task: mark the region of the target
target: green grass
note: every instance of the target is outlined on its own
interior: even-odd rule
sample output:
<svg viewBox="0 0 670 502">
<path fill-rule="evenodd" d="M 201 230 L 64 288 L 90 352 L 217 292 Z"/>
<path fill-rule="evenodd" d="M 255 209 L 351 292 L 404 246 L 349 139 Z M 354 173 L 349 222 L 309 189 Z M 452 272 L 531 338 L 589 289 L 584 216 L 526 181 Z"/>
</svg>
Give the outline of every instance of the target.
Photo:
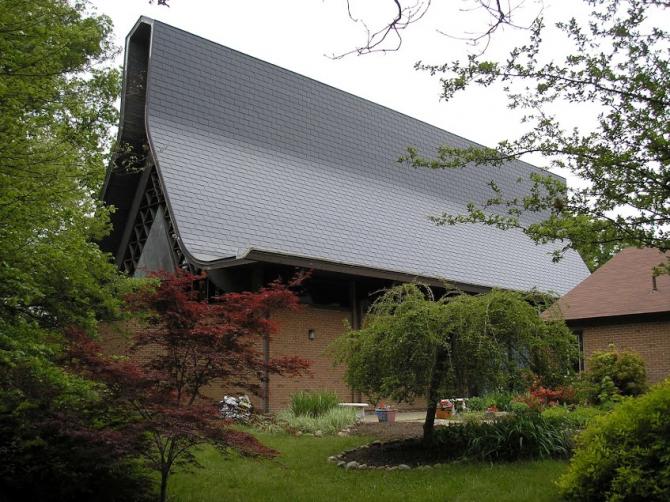
<svg viewBox="0 0 670 502">
<path fill-rule="evenodd" d="M 328 456 L 371 440 L 359 437 L 295 437 L 284 434 L 257 433 L 262 442 L 280 451 L 282 455 L 272 460 L 245 459 L 234 455 L 224 459 L 215 449 L 203 449 L 199 454 L 199 460 L 204 468 L 185 473 L 176 473 L 170 480 L 170 502 L 231 501 L 318 501 L 322 500 L 355 501 L 470 501 L 490 500 L 501 501 L 560 501 L 554 482 L 566 468 L 566 462 L 550 460 L 491 465 L 487 464 L 449 464 L 432 470 L 392 471 L 346 471 L 326 462 Z"/>
</svg>

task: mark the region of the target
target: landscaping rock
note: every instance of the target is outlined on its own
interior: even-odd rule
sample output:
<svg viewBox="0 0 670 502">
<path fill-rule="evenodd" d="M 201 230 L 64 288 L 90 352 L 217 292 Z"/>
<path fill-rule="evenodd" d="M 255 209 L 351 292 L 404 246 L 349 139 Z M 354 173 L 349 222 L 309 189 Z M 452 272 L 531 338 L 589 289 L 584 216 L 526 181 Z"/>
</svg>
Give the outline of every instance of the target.
<svg viewBox="0 0 670 502">
<path fill-rule="evenodd" d="M 409 470 L 412 468 L 409 465 L 405 464 L 401 464 L 396 467 L 400 470 Z"/>
<path fill-rule="evenodd" d="M 328 462 L 331 463 L 336 463 L 338 462 L 338 458 L 335 456 L 329 456 L 328 458 Z"/>
<path fill-rule="evenodd" d="M 301 437 L 303 433 L 302 432 L 302 431 L 298 431 L 294 434 L 299 437 L 300 435 Z"/>
<path fill-rule="evenodd" d="M 340 431 L 336 434 L 341 437 L 348 436 L 349 434 L 349 433 L 344 431 Z"/>
<path fill-rule="evenodd" d="M 346 463 L 345 461 L 340 461 L 342 460 L 338 461 L 336 465 L 338 466 L 336 467 L 345 467 Z"/>
<path fill-rule="evenodd" d="M 349 461 L 351 462 L 346 463 L 345 468 L 347 470 L 355 469 L 359 466 L 358 462 L 354 461 Z"/>
<path fill-rule="evenodd" d="M 317 430 L 314 434 L 314 436 L 318 437 L 322 437 L 323 436 L 323 432 L 321 430 Z"/>
<path fill-rule="evenodd" d="M 358 470 L 359 469 L 363 470 L 368 468 L 369 467 L 365 464 L 361 464 L 358 466 Z"/>
</svg>

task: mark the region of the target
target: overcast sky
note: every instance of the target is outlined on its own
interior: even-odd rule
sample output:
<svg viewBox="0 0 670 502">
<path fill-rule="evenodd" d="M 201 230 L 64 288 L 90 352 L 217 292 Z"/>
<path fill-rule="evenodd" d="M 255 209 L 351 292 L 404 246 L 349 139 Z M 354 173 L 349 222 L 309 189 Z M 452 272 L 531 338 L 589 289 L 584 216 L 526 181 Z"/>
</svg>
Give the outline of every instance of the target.
<svg viewBox="0 0 670 502">
<path fill-rule="evenodd" d="M 352 22 L 347 15 L 346 0 L 237 0 L 171 0 L 169 8 L 149 4 L 148 0 L 92 0 L 98 11 L 112 17 L 118 46 L 123 46 L 125 36 L 141 14 L 149 16 L 227 46 L 399 111 L 485 145 L 493 146 L 501 139 L 513 137 L 523 132 L 519 114 L 507 109 L 505 97 L 500 88 L 479 89 L 472 87 L 450 102 L 441 101 L 439 78 L 414 69 L 414 62 L 441 63 L 465 56 L 474 49 L 466 43 L 440 34 L 438 29 L 456 37 L 486 30 L 487 17 L 482 11 L 464 12 L 460 10 L 473 4 L 472 0 L 435 0 L 424 18 L 404 32 L 402 48 L 396 52 L 347 57 L 335 60 L 326 56 L 346 52 L 361 43 L 365 36 L 364 28 Z M 393 14 L 391 0 L 351 0 L 353 14 L 364 19 L 372 26 L 381 24 Z M 503 58 L 512 45 L 523 40 L 527 32 L 507 28 L 493 39 L 487 53 L 491 57 Z M 574 14 L 582 3 L 577 0 L 544 0 L 544 17 L 548 22 Z M 526 0 L 523 10 L 515 12 L 517 23 L 526 23 L 538 12 L 539 6 L 534 0 Z M 569 122 L 577 120 L 574 114 L 564 113 L 561 118 Z M 532 157 L 524 159 L 542 167 L 542 158 Z"/>
</svg>

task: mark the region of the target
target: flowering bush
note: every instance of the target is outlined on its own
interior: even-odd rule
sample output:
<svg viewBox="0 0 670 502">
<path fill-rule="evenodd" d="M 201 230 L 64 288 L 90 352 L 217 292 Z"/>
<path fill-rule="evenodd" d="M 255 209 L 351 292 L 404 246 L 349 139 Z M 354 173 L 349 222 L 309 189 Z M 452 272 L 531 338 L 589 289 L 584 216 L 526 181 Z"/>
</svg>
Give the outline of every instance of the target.
<svg viewBox="0 0 670 502">
<path fill-rule="evenodd" d="M 571 386 L 563 386 L 553 389 L 543 386 L 536 382 L 527 393 L 516 396 L 513 401 L 519 403 L 523 403 L 531 409 L 540 412 L 546 408 L 564 404 L 571 404 L 575 402 L 576 396 L 575 389 Z"/>
</svg>

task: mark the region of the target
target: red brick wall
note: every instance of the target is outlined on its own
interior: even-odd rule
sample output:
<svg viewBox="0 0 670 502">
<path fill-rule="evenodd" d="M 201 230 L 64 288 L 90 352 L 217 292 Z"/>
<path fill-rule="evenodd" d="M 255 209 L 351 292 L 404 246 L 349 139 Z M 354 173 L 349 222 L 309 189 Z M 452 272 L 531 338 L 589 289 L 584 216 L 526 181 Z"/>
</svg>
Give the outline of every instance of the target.
<svg viewBox="0 0 670 502">
<path fill-rule="evenodd" d="M 584 355 L 587 361 L 594 351 L 607 349 L 610 344 L 614 344 L 618 348 L 632 350 L 640 354 L 646 363 L 647 375 L 650 383 L 656 383 L 670 376 L 670 321 L 655 321 L 651 322 L 644 322 L 584 327 L 583 329 Z"/>
<path fill-rule="evenodd" d="M 270 410 L 274 412 L 287 406 L 292 394 L 300 390 L 331 390 L 336 392 L 341 401 L 351 401 L 352 397 L 351 391 L 344 382 L 344 366 L 333 367 L 332 359 L 326 352 L 330 344 L 345 331 L 345 321 L 351 321 L 351 314 L 349 310 L 311 307 L 305 305 L 297 312 L 279 312 L 274 315 L 280 326 L 279 332 L 273 335 L 270 344 L 270 357 L 297 356 L 311 360 L 310 374 L 302 377 L 283 377 L 270 375 Z M 122 332 L 128 333 L 134 327 L 123 324 L 101 326 L 101 341 L 105 351 L 111 354 L 128 354 L 129 340 Z M 204 394 L 219 401 L 227 393 L 246 392 L 221 384 L 214 383 L 204 390 Z M 152 349 L 145 349 L 131 357 L 142 360 Z M 259 396 L 250 396 L 255 406 L 260 407 L 262 402 Z M 308 340 L 308 329 L 314 329 L 316 334 L 315 341 Z M 262 350 L 262 342 L 259 338 L 257 345 L 258 350 Z"/>
<path fill-rule="evenodd" d="M 289 405 L 291 394 L 301 390 L 330 390 L 336 392 L 340 400 L 347 402 L 352 400 L 352 393 L 344 380 L 345 366 L 334 366 L 332 358 L 327 352 L 330 345 L 336 338 L 345 332 L 345 321 L 351 321 L 351 313 L 348 309 L 324 308 L 303 305 L 299 312 L 280 312 L 273 315 L 279 325 L 279 332 L 273 335 L 270 344 L 270 357 L 299 356 L 311 361 L 310 374 L 300 377 L 290 377 L 270 376 L 270 411 L 275 412 Z M 108 326 L 101 328 L 101 336 L 104 348 L 109 353 L 120 354 L 127 353 L 128 339 L 118 332 L 133 329 L 126 325 Z M 204 390 L 204 394 L 219 401 L 226 394 L 234 394 L 245 392 L 220 383 L 215 383 Z M 403 409 L 425 409 L 424 399 L 419 399 L 413 403 L 404 403 L 398 406 Z M 151 349 L 146 349 L 132 355 L 135 359 L 145 357 Z M 260 408 L 262 404 L 260 396 L 250 396 L 255 406 Z M 315 329 L 315 341 L 308 340 L 308 329 Z M 262 350 L 262 342 L 260 338 L 257 344 L 258 350 Z M 353 401 L 360 401 L 361 397 L 357 396 Z M 362 400 L 366 401 L 366 397 L 362 395 Z M 390 400 L 385 401 L 392 405 Z"/>
<path fill-rule="evenodd" d="M 351 391 L 344 381 L 344 366 L 333 367 L 332 358 L 327 352 L 330 345 L 336 338 L 345 332 L 345 321 L 351 321 L 351 311 L 342 309 L 320 308 L 304 305 L 299 312 L 282 312 L 275 314 L 274 318 L 279 322 L 280 331 L 272 337 L 270 344 L 270 357 L 297 355 L 311 361 L 311 376 L 291 377 L 270 376 L 270 410 L 276 411 L 287 406 L 290 400 L 290 395 L 301 390 L 330 390 L 336 392 L 341 401 L 350 401 L 352 397 Z M 315 329 L 315 340 L 308 340 L 308 329 Z"/>
</svg>

